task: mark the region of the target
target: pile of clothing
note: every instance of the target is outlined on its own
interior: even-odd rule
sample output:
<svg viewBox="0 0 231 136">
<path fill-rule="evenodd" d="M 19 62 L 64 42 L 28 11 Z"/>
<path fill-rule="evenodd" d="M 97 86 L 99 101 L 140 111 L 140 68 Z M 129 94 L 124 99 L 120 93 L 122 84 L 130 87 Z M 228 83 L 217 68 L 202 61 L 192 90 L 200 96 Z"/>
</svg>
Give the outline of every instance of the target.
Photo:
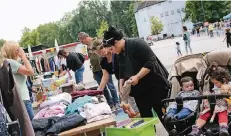
<svg viewBox="0 0 231 136">
<path fill-rule="evenodd" d="M 49 97 L 49 99 L 48 100 L 43 102 L 40 106 L 40 110 L 35 116 L 32 122 L 32 123 L 36 136 L 45 135 L 55 135 L 67 130 L 77 127 L 81 125 L 85 125 L 86 123 L 90 123 L 96 121 L 97 121 L 111 117 L 112 113 L 112 112 L 103 95 L 90 96 L 86 95 L 82 97 L 79 97 L 72 102 L 72 96 L 68 93 L 62 93 L 55 96 Z M 97 91 L 96 92 L 96 93 L 91 92 L 89 93 L 89 91 L 85 91 L 85 93 L 88 92 L 90 95 L 97 94 L 102 94 Z"/>
<path fill-rule="evenodd" d="M 111 117 L 112 113 L 111 109 L 107 103 L 106 102 L 105 98 L 103 99 L 102 100 L 102 96 L 98 95 L 100 96 L 89 97 L 91 96 L 86 96 L 78 98 L 71 104 L 67 107 L 65 114 L 67 115 L 69 114 L 78 113 L 85 118 L 86 118 L 88 123 L 89 123 L 100 120 L 105 119 Z"/>
</svg>

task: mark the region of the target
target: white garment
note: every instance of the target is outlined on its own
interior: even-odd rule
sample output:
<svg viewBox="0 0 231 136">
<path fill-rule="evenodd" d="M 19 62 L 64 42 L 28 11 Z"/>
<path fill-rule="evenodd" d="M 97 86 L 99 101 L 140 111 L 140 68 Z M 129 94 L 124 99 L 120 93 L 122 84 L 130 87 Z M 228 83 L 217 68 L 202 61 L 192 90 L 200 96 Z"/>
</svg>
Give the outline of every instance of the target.
<svg viewBox="0 0 231 136">
<path fill-rule="evenodd" d="M 40 108 L 43 108 L 47 106 L 51 106 L 60 102 L 64 102 L 68 104 L 71 104 L 72 102 L 72 96 L 68 93 L 64 92 L 64 93 L 59 94 L 55 96 L 49 97 L 49 100 L 45 101 L 44 102 L 40 104 Z"/>
<path fill-rule="evenodd" d="M 112 116 L 112 112 L 111 109 L 107 103 L 103 102 L 103 103 L 96 104 L 90 103 L 85 104 L 83 107 L 83 112 L 80 113 L 80 115 L 87 119 L 88 123 L 104 119 L 110 117 L 111 114 Z"/>
</svg>

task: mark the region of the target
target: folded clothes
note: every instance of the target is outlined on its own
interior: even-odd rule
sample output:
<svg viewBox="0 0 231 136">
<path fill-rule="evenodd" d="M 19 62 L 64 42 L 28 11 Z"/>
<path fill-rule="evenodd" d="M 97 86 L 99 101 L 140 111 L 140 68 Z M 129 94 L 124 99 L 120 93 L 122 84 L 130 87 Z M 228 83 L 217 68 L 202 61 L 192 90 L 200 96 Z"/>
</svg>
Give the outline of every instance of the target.
<svg viewBox="0 0 231 136">
<path fill-rule="evenodd" d="M 72 102 L 72 98 L 70 94 L 68 93 L 62 93 L 51 97 L 50 96 L 48 100 L 43 102 L 43 103 L 40 104 L 40 108 L 43 108 L 47 106 L 51 106 L 60 102 L 65 102 L 63 103 L 71 104 Z"/>
<path fill-rule="evenodd" d="M 103 91 L 95 90 L 84 90 L 80 91 L 73 91 L 71 94 L 71 95 L 73 99 L 87 95 L 90 96 L 103 95 Z"/>
<path fill-rule="evenodd" d="M 61 102 L 59 103 L 58 103 L 52 106 L 48 106 L 39 111 L 35 116 L 34 119 L 49 118 L 49 117 L 58 116 L 60 117 L 65 115 L 64 112 L 65 114 L 65 110 L 67 106 Z"/>
<path fill-rule="evenodd" d="M 80 113 L 78 112 L 82 111 L 83 106 L 87 103 L 92 103 L 92 98 L 89 96 L 85 96 L 83 97 L 77 98 L 75 101 L 68 106 L 65 112 L 66 116 L 67 114 L 76 113 Z"/>
<path fill-rule="evenodd" d="M 95 104 L 91 103 L 88 103 L 83 106 L 83 112 L 80 113 L 80 115 L 81 115 L 87 119 L 88 123 L 100 120 L 107 118 L 109 118 L 112 114 L 111 108 L 110 108 L 108 104 L 104 102 L 104 103 Z"/>
<path fill-rule="evenodd" d="M 57 135 L 62 132 L 79 126 L 87 124 L 86 123 L 86 119 L 81 116 L 80 115 L 75 113 L 76 114 L 72 114 L 66 115 L 62 117 L 54 117 L 39 119 L 35 119 L 32 121 L 32 125 L 35 132 L 35 135 L 38 136 L 53 135 Z"/>
</svg>

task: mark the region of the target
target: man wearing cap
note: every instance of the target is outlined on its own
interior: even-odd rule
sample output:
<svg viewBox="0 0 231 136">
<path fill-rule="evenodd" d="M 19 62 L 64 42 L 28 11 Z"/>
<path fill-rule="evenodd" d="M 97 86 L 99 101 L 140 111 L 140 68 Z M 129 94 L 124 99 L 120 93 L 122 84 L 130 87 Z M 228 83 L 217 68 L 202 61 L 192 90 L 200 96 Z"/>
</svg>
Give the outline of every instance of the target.
<svg viewBox="0 0 231 136">
<path fill-rule="evenodd" d="M 90 37 L 87 33 L 83 32 L 81 32 L 78 34 L 78 38 L 80 42 L 86 45 L 87 45 L 88 54 L 90 61 L 91 66 L 94 78 L 97 82 L 99 86 L 101 81 L 103 75 L 101 66 L 100 65 L 101 58 L 99 54 L 98 55 L 94 49 L 93 49 L 92 45 L 94 38 Z M 115 91 L 116 91 L 114 84 L 112 80 L 109 80 L 111 81 L 107 83 L 107 86 L 104 90 L 104 94 L 106 98 L 109 105 L 113 108 L 119 103 L 119 99 L 117 97 L 116 99 L 114 98 L 112 99 L 111 95 L 110 95 L 108 90 L 109 89 Z"/>
</svg>

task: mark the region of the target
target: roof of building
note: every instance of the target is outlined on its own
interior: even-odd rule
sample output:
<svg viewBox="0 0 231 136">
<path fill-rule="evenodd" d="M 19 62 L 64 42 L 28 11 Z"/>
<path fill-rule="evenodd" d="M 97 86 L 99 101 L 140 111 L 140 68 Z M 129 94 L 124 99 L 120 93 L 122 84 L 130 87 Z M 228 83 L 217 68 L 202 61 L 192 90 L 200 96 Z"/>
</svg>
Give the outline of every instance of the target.
<svg viewBox="0 0 231 136">
<path fill-rule="evenodd" d="M 153 5 L 166 1 L 167 0 L 153 0 L 149 1 L 145 1 L 140 3 L 138 1 L 134 7 L 134 12 L 138 12 L 139 10 Z"/>
</svg>

